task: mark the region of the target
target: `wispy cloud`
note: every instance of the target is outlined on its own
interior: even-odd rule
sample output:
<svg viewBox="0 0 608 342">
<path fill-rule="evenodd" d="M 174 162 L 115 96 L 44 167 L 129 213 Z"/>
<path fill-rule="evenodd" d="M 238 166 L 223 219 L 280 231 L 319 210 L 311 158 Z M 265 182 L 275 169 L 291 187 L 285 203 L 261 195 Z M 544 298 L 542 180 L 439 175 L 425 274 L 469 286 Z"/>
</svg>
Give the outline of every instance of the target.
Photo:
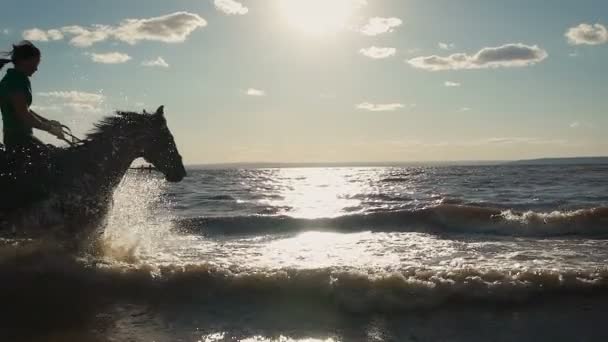
<svg viewBox="0 0 608 342">
<path fill-rule="evenodd" d="M 87 113 L 100 113 L 102 109 L 92 104 L 86 103 L 69 102 L 64 104 L 64 106 L 76 112 Z"/>
<path fill-rule="evenodd" d="M 63 33 L 59 30 L 53 29 L 46 31 L 35 28 L 33 29 L 25 30 L 22 35 L 24 39 L 32 41 L 41 41 L 43 42 L 59 40 L 63 39 Z"/>
<path fill-rule="evenodd" d="M 58 105 L 34 105 L 30 106 L 30 109 L 37 112 L 53 112 L 58 111 L 62 108 Z"/>
<path fill-rule="evenodd" d="M 101 94 L 78 91 L 53 91 L 51 92 L 43 92 L 37 93 L 38 96 L 49 99 L 52 101 L 62 101 L 59 103 L 54 103 L 47 106 L 43 106 L 37 107 L 41 110 L 58 110 L 62 106 L 77 112 L 96 113 L 101 112 L 100 106 L 105 100 L 105 96 Z"/>
<path fill-rule="evenodd" d="M 169 66 L 169 64 L 161 57 L 159 57 L 153 60 L 147 60 L 142 62 L 143 67 L 144 66 L 151 67 L 159 67 L 168 68 Z"/>
<path fill-rule="evenodd" d="M 247 14 L 249 10 L 242 3 L 232 0 L 214 0 L 215 7 L 220 11 L 226 14 L 231 15 L 243 15 Z"/>
<path fill-rule="evenodd" d="M 369 22 L 360 29 L 360 32 L 366 35 L 370 36 L 374 36 L 385 33 L 394 31 L 395 28 L 402 25 L 402 20 L 398 18 L 394 17 L 386 18 L 379 17 L 369 18 Z"/>
<path fill-rule="evenodd" d="M 442 42 L 438 43 L 439 48 L 443 50 L 450 50 L 454 48 L 455 46 L 455 44 L 451 43 L 447 43 Z"/>
<path fill-rule="evenodd" d="M 548 53 L 544 50 L 535 45 L 530 46 L 520 43 L 516 44 L 509 44 L 498 47 L 487 47 L 472 55 L 468 55 L 464 53 L 458 53 L 443 57 L 434 55 L 425 57 L 417 57 L 407 61 L 412 67 L 430 71 L 454 70 L 477 69 L 507 67 L 521 67 L 533 65 L 544 60 L 548 57 Z"/>
<path fill-rule="evenodd" d="M 471 111 L 473 109 L 469 107 L 463 107 L 461 108 L 460 108 L 456 111 L 460 113 Z"/>
<path fill-rule="evenodd" d="M 72 37 L 69 41 L 71 45 L 78 47 L 88 47 L 98 42 L 104 41 L 111 37 L 113 33 L 113 29 L 111 27 L 103 25 L 94 25 L 94 26 L 87 28 L 79 26 L 68 26 L 61 28 L 62 32 Z"/>
<path fill-rule="evenodd" d="M 442 141 L 399 140 L 389 140 L 381 142 L 388 147 L 400 149 L 422 148 L 437 149 L 460 147 L 470 148 L 473 147 L 491 146 L 494 148 L 510 148 L 528 146 L 528 147 L 539 146 L 574 146 L 579 144 L 564 139 L 554 138 L 528 137 L 510 137 L 493 137 L 468 140 Z"/>
<path fill-rule="evenodd" d="M 380 47 L 372 46 L 368 48 L 364 48 L 359 51 L 361 54 L 370 58 L 377 59 L 382 59 L 390 57 L 395 55 L 396 54 L 396 50 L 395 48 L 385 47 Z"/>
<path fill-rule="evenodd" d="M 40 92 L 36 94 L 39 96 L 46 97 L 57 98 L 73 102 L 86 103 L 100 103 L 104 101 L 105 97 L 104 95 L 96 93 L 92 93 L 77 91 L 53 91 L 51 92 Z"/>
<path fill-rule="evenodd" d="M 10 34 L 10 30 L 7 28 L 0 30 L 1 33 L 5 35 L 9 35 Z"/>
<path fill-rule="evenodd" d="M 444 81 L 444 86 L 447 87 L 460 87 L 461 85 L 461 83 L 457 82 L 450 81 L 446 81 L 445 83 Z"/>
<path fill-rule="evenodd" d="M 266 92 L 263 90 L 252 88 L 248 88 L 245 93 L 249 96 L 253 96 L 257 97 L 266 96 Z"/>
<path fill-rule="evenodd" d="M 583 128 L 587 129 L 592 128 L 594 127 L 592 123 L 591 122 L 581 121 L 575 121 L 569 124 L 569 126 L 570 128 L 575 129 Z"/>
<path fill-rule="evenodd" d="M 128 54 L 117 52 L 110 52 L 108 53 L 86 53 L 86 55 L 90 56 L 92 61 L 97 63 L 108 64 L 119 64 L 124 63 L 132 59 Z"/>
<path fill-rule="evenodd" d="M 393 111 L 404 108 L 405 107 L 403 104 L 399 103 L 377 104 L 373 104 L 368 102 L 364 102 L 357 105 L 356 106 L 357 109 L 361 110 L 365 110 L 374 112 Z"/>
<path fill-rule="evenodd" d="M 158 41 L 168 43 L 172 43 L 183 42 L 197 28 L 206 26 L 207 22 L 197 14 L 186 12 L 176 12 L 167 15 L 145 19 L 126 19 L 117 27 L 112 30 L 112 34 L 115 39 L 131 44 L 146 40 L 153 41 Z"/>
<path fill-rule="evenodd" d="M 476 142 L 478 144 L 496 144 L 500 145 L 515 144 L 524 144 L 547 145 L 552 145 L 557 144 L 559 145 L 567 143 L 567 141 L 560 139 L 549 139 L 534 137 L 496 137 L 492 138 L 488 138 L 488 139 Z"/>
<path fill-rule="evenodd" d="M 67 36 L 71 45 L 79 47 L 89 47 L 96 43 L 110 39 L 112 39 L 133 45 L 141 41 L 158 41 L 168 43 L 176 43 L 185 41 L 188 36 L 195 30 L 201 27 L 205 27 L 208 23 L 197 14 L 186 12 L 176 12 L 162 16 L 142 19 L 125 19 L 118 26 L 98 25 L 94 25 L 87 27 L 74 25 L 46 31 L 36 28 L 30 29 L 23 32 L 24 38 L 34 41 L 40 41 L 59 40 Z"/>
<path fill-rule="evenodd" d="M 607 28 L 603 25 L 598 23 L 593 25 L 584 23 L 574 27 L 570 28 L 565 35 L 568 40 L 569 44 L 574 45 L 598 45 L 608 43 L 608 32 Z"/>
</svg>

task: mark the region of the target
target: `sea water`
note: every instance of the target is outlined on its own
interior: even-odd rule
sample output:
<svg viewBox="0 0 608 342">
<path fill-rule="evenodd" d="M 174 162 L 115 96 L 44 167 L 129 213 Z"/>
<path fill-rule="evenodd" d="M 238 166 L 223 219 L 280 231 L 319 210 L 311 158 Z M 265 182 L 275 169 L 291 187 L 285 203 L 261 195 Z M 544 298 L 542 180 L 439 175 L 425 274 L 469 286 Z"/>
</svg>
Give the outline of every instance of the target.
<svg viewBox="0 0 608 342">
<path fill-rule="evenodd" d="M 215 169 L 189 168 L 189 177 L 179 184 L 169 184 L 156 175 L 131 172 L 120 185 L 106 226 L 99 232 L 99 245 L 96 253 L 67 254 L 52 241 L 3 239 L 0 251 L 0 289 L 3 302 L 0 331 L 14 340 L 107 341 L 470 341 L 607 340 L 608 332 L 603 329 L 608 290 L 608 165 L 533 166 L 495 165 L 485 166 L 274 168 Z"/>
</svg>

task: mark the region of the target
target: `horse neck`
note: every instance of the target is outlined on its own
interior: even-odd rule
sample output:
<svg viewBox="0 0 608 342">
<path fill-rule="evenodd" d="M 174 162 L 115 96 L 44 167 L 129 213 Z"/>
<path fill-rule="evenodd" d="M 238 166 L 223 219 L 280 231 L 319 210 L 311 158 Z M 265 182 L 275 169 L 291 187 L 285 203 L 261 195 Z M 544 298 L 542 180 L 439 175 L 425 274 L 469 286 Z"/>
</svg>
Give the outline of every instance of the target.
<svg viewBox="0 0 608 342">
<path fill-rule="evenodd" d="M 97 187 L 111 190 L 118 185 L 126 173 L 132 163 L 139 155 L 135 140 L 127 134 L 121 134 L 111 135 L 109 134 L 90 141 L 82 148 L 82 152 L 87 155 L 82 158 L 90 161 L 93 157 L 93 161 L 90 165 L 94 165 L 88 170 L 89 175 L 96 179 Z"/>
</svg>

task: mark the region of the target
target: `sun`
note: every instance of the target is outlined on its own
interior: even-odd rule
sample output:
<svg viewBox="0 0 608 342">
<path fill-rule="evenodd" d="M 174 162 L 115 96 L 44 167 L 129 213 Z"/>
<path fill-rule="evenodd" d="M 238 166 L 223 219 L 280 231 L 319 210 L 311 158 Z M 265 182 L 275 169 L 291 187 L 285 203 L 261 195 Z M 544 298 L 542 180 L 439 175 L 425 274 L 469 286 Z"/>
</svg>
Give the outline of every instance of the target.
<svg viewBox="0 0 608 342">
<path fill-rule="evenodd" d="M 361 0 L 279 0 L 280 8 L 282 15 L 291 27 L 305 33 L 318 35 L 322 34 L 335 33 L 345 28 L 354 11 L 364 2 Z"/>
</svg>

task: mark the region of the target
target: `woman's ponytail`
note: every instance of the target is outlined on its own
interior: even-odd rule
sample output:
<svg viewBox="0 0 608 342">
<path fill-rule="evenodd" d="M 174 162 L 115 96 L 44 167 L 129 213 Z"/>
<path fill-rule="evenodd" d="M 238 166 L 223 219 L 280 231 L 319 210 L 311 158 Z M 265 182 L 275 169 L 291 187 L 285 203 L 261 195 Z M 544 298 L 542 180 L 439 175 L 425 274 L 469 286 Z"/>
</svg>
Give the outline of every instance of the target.
<svg viewBox="0 0 608 342">
<path fill-rule="evenodd" d="M 12 62 L 12 60 L 10 59 L 0 58 L 0 69 L 1 71 L 3 67 L 7 64 Z"/>
</svg>

